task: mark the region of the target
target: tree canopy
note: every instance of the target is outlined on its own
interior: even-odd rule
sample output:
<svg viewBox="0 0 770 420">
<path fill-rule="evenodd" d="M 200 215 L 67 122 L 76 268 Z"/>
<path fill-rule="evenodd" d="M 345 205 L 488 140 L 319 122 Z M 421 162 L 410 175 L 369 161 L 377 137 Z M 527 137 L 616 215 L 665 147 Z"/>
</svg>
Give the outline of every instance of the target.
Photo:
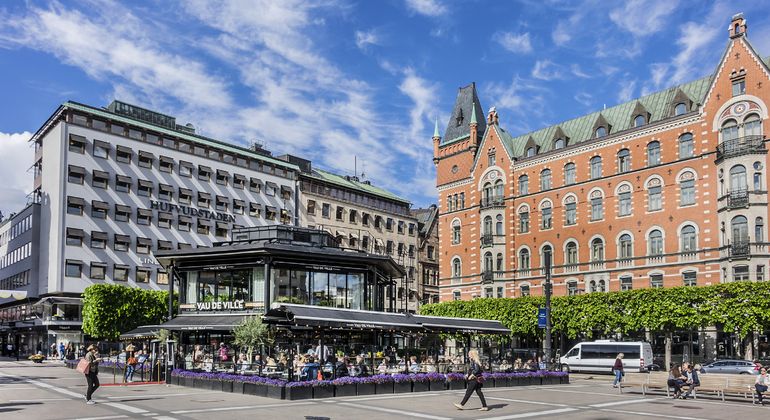
<svg viewBox="0 0 770 420">
<path fill-rule="evenodd" d="M 143 325 L 156 325 L 165 321 L 168 313 L 168 291 L 148 290 L 111 284 L 96 284 L 85 289 L 83 296 L 83 331 L 92 337 L 101 339 L 114 340 L 121 334 Z"/>
</svg>

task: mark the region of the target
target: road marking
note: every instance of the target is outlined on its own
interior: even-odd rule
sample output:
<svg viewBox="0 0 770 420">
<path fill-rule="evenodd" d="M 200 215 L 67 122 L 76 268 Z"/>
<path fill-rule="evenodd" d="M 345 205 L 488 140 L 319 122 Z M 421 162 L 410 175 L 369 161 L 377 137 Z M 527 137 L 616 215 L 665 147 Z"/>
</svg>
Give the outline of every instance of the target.
<svg viewBox="0 0 770 420">
<path fill-rule="evenodd" d="M 352 402 L 372 400 L 381 400 L 399 398 L 397 399 L 404 398 L 419 397 L 432 396 L 436 396 L 441 394 L 431 393 L 417 393 L 413 394 L 396 394 L 384 396 L 374 397 L 353 398 L 342 400 L 348 402 Z"/>
<path fill-rule="evenodd" d="M 588 407 L 596 408 L 600 408 L 621 405 L 648 402 L 655 400 L 659 400 L 664 398 L 642 398 L 644 399 L 629 400 L 610 402 L 606 403 L 592 404 Z"/>
<path fill-rule="evenodd" d="M 42 398 L 40 399 L 19 399 L 9 400 L 9 402 L 14 403 L 22 403 L 32 402 L 53 401 L 68 401 L 71 399 L 67 398 Z"/>
<path fill-rule="evenodd" d="M 4 387 L 0 386 L 0 391 L 11 390 L 26 390 L 37 389 L 34 387 Z"/>
<path fill-rule="evenodd" d="M 185 410 L 171 411 L 170 414 L 186 414 L 190 413 L 211 412 L 254 409 L 266 408 L 285 407 L 306 405 L 317 404 L 313 402 L 299 402 L 301 403 L 279 404 L 255 405 L 247 406 L 225 407 L 213 408 L 205 409 Z"/>
<path fill-rule="evenodd" d="M 125 411 L 129 412 L 133 414 L 137 414 L 148 413 L 148 410 L 145 410 L 140 408 L 134 407 L 119 403 L 115 402 L 105 402 L 102 404 L 106 405 Z"/>
<path fill-rule="evenodd" d="M 625 395 L 619 394 L 612 394 L 596 392 L 582 391 L 565 390 L 559 389 L 552 389 L 545 388 L 540 390 L 545 391 L 563 393 L 574 393 L 579 394 L 596 395 L 607 396 L 622 397 Z"/>
<path fill-rule="evenodd" d="M 628 414 L 641 416 L 656 417 L 675 419 L 686 420 L 704 420 L 706 419 L 696 417 L 678 416 L 669 415 L 643 412 L 639 412 L 622 410 L 608 409 L 600 409 L 600 411 L 606 412 L 610 412 L 622 414 Z"/>
<path fill-rule="evenodd" d="M 123 399 L 146 398 L 150 396 L 153 397 L 167 397 L 184 396 L 210 394 L 220 394 L 222 393 L 213 391 L 211 392 L 190 393 L 166 394 L 152 394 L 136 395 L 116 396 L 118 395 L 105 394 L 106 398 L 113 399 Z"/>
<path fill-rule="evenodd" d="M 76 418 L 72 420 L 104 420 L 117 419 L 126 418 L 129 416 L 125 415 L 114 415 L 112 416 L 91 417 L 85 418 Z"/>
<path fill-rule="evenodd" d="M 347 403 L 343 402 L 338 405 L 342 405 L 360 409 L 367 410 L 378 411 L 387 413 L 398 414 L 407 417 L 414 417 L 430 419 L 437 420 L 451 420 L 450 418 L 430 415 L 416 412 L 413 412 L 395 409 L 390 409 L 381 407 L 359 404 Z"/>
<path fill-rule="evenodd" d="M 154 417 L 154 419 L 159 420 L 176 420 L 175 418 L 167 416 L 156 416 L 158 417 Z"/>
<path fill-rule="evenodd" d="M 525 413 L 511 415 L 487 418 L 483 418 L 482 420 L 508 420 L 525 418 L 558 414 L 576 411 L 579 409 L 576 408 L 563 408 L 559 409 Z"/>
<path fill-rule="evenodd" d="M 528 404 L 541 405 L 561 407 L 567 407 L 570 405 L 564 404 L 554 403 L 538 402 L 540 401 L 523 400 L 513 399 L 498 397 L 486 397 L 486 399 L 494 400 L 498 400 L 510 402 L 515 402 Z"/>
</svg>

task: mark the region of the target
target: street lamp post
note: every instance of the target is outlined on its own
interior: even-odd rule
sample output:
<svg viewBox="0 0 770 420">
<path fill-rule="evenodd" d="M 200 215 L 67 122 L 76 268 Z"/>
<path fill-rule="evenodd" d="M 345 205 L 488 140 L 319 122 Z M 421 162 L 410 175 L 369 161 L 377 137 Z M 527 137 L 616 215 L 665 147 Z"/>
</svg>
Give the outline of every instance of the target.
<svg viewBox="0 0 770 420">
<path fill-rule="evenodd" d="M 546 320 L 544 351 L 545 365 L 546 369 L 549 369 L 551 364 L 552 344 L 551 307 L 551 296 L 552 292 L 551 273 L 551 263 L 552 257 L 550 249 L 544 252 L 545 268 L 545 286 L 544 290 L 545 294 Z"/>
</svg>

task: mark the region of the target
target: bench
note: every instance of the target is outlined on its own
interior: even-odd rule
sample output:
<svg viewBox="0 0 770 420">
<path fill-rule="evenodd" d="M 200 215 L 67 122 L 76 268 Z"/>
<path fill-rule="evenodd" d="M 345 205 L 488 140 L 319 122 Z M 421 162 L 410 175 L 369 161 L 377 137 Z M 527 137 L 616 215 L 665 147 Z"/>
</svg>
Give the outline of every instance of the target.
<svg viewBox="0 0 770 420">
<path fill-rule="evenodd" d="M 756 379 L 756 375 L 750 375 L 740 374 L 738 375 L 732 375 L 728 377 L 726 386 L 722 392 L 722 399 L 724 402 L 725 393 L 736 395 L 741 395 L 745 398 L 748 398 L 749 393 L 752 397 L 752 402 L 755 402 L 756 395 L 754 386 Z"/>
<path fill-rule="evenodd" d="M 699 376 L 700 385 L 694 388 L 690 394 L 693 398 L 697 398 L 699 393 L 712 393 L 719 397 L 724 401 L 726 394 L 731 395 L 739 395 L 747 399 L 750 393 L 753 403 L 756 399 L 756 395 L 754 385 L 756 377 L 752 375 L 703 374 Z M 624 377 L 620 387 L 620 392 L 623 392 L 623 388 L 632 387 L 640 387 L 644 396 L 649 390 L 665 390 L 667 396 L 671 396 L 671 387 L 668 386 L 668 372 L 662 372 L 641 373 L 627 373 Z M 689 388 L 686 384 L 683 389 Z"/>
</svg>

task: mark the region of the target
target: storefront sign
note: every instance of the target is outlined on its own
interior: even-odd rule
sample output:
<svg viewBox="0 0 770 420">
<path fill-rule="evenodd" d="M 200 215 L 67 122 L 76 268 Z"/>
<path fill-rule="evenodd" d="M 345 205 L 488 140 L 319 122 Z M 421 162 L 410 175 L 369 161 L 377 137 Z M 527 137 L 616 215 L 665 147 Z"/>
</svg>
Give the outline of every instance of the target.
<svg viewBox="0 0 770 420">
<path fill-rule="evenodd" d="M 201 311 L 231 310 L 240 310 L 245 309 L 244 300 L 237 300 L 233 301 L 211 302 L 199 302 L 195 303 L 196 310 Z"/>
<path fill-rule="evenodd" d="M 151 209 L 170 212 L 175 212 L 179 214 L 196 217 L 229 222 L 234 223 L 236 220 L 234 215 L 229 214 L 222 212 L 217 212 L 203 209 L 199 209 L 191 207 L 153 200 L 150 200 Z"/>
</svg>

